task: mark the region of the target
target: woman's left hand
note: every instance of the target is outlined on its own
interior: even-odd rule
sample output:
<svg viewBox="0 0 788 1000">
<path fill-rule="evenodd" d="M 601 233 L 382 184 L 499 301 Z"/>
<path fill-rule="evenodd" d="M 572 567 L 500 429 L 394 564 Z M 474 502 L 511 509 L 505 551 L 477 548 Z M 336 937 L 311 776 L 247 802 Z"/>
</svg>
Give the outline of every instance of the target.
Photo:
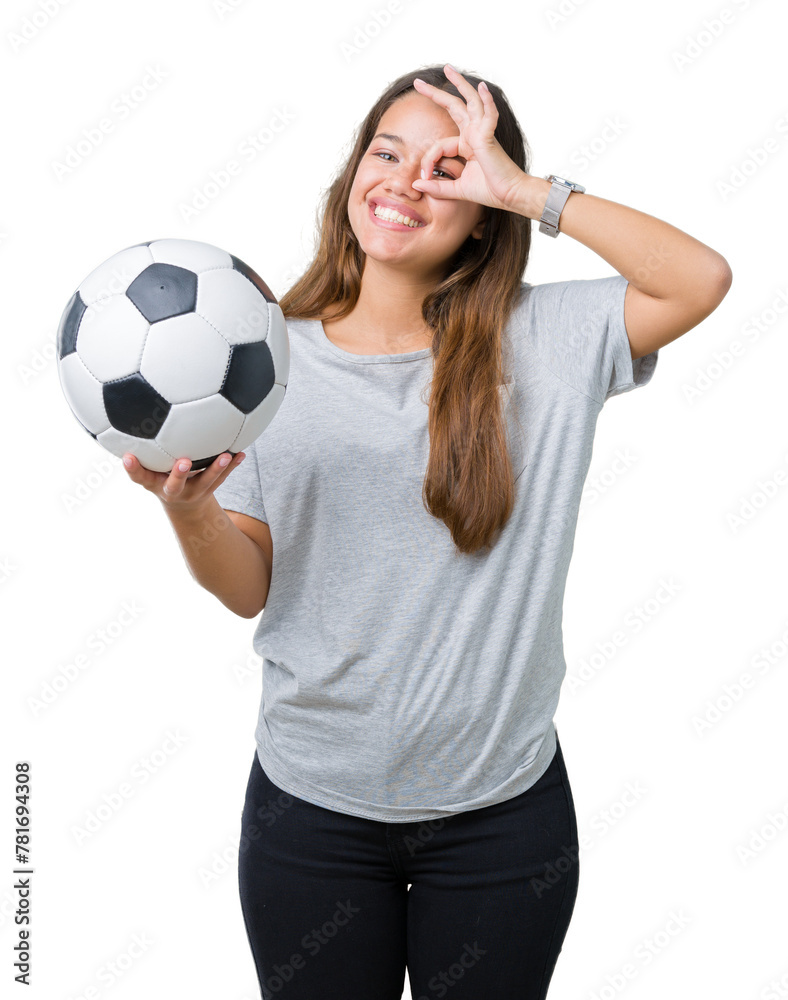
<svg viewBox="0 0 788 1000">
<path fill-rule="evenodd" d="M 416 179 L 413 186 L 426 194 L 439 198 L 466 200 L 496 208 L 513 211 L 524 178 L 528 176 L 506 153 L 494 136 L 499 114 L 492 96 L 482 82 L 477 91 L 459 72 L 446 64 L 444 73 L 466 100 L 417 79 L 413 84 L 417 92 L 430 98 L 447 111 L 460 130 L 459 135 L 445 137 L 437 141 L 427 150 L 422 160 L 423 176 L 429 180 Z M 462 156 L 466 162 L 457 180 L 432 179 L 432 173 L 441 156 Z"/>
</svg>

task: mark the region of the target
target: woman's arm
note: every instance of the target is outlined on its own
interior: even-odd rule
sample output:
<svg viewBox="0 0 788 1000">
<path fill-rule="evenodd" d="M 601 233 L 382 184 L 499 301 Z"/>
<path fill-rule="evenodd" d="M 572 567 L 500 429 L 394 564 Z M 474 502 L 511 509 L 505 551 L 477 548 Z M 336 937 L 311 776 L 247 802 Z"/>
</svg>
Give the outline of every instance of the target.
<svg viewBox="0 0 788 1000">
<path fill-rule="evenodd" d="M 224 510 L 211 493 L 200 506 L 182 509 L 161 503 L 172 526 L 191 575 L 202 587 L 212 593 L 229 609 L 243 618 L 257 617 L 265 607 L 271 583 L 272 557 L 271 535 L 268 526 L 245 515 Z"/>
<path fill-rule="evenodd" d="M 625 323 L 634 360 L 669 343 L 698 324 L 718 306 L 731 286 L 732 272 L 725 258 L 713 249 L 672 225 L 640 211 L 587 193 L 571 192 L 560 216 L 559 231 L 582 243 L 601 256 L 629 282 L 625 298 Z M 551 185 L 551 181 L 525 173 L 514 206 L 518 213 L 535 220 L 540 220 Z"/>
</svg>

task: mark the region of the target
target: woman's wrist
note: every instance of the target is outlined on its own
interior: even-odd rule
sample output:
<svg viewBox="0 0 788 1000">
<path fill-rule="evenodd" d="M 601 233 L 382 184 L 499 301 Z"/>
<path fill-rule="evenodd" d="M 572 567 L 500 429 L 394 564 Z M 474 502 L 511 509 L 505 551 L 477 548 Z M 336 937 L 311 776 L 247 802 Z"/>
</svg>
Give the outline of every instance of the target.
<svg viewBox="0 0 788 1000">
<path fill-rule="evenodd" d="M 548 195 L 552 186 L 551 182 L 543 178 L 524 172 L 514 197 L 511 210 L 530 219 L 537 220 L 541 218 Z"/>
<path fill-rule="evenodd" d="M 180 502 L 176 501 L 168 501 L 157 494 L 159 500 L 167 515 L 173 523 L 177 521 L 185 525 L 197 526 L 210 519 L 217 513 L 217 508 L 222 509 L 212 492 L 199 501 Z"/>
</svg>

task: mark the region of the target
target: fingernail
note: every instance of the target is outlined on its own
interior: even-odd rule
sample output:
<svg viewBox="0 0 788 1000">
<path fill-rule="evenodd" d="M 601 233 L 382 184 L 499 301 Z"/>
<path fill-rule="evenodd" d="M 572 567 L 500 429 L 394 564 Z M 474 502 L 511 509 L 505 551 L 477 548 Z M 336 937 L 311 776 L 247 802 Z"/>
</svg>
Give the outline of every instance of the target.
<svg viewBox="0 0 788 1000">
<path fill-rule="evenodd" d="M 187 471 L 190 465 L 186 462 L 180 462 L 178 465 L 178 469 L 183 472 Z"/>
<path fill-rule="evenodd" d="M 128 468 L 130 468 L 132 464 L 132 460 L 128 457 L 124 457 L 123 460 L 123 464 Z"/>
<path fill-rule="evenodd" d="M 219 463 L 220 467 L 224 467 L 228 465 L 230 461 L 230 457 L 225 455 L 219 459 Z"/>
<path fill-rule="evenodd" d="M 425 171 L 422 167 L 420 174 L 421 172 L 421 179 L 423 180 L 427 179 L 425 177 Z"/>
</svg>

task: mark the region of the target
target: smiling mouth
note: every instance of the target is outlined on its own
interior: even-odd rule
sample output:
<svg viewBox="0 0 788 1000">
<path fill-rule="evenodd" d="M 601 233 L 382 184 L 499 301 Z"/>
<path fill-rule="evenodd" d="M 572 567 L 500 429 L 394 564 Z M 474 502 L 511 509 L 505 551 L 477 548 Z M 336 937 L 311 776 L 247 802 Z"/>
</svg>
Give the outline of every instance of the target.
<svg viewBox="0 0 788 1000">
<path fill-rule="evenodd" d="M 374 218 L 376 222 L 385 224 L 401 230 L 424 228 L 425 224 L 389 209 L 376 204 L 377 205 L 370 205 L 370 215 Z"/>
</svg>

